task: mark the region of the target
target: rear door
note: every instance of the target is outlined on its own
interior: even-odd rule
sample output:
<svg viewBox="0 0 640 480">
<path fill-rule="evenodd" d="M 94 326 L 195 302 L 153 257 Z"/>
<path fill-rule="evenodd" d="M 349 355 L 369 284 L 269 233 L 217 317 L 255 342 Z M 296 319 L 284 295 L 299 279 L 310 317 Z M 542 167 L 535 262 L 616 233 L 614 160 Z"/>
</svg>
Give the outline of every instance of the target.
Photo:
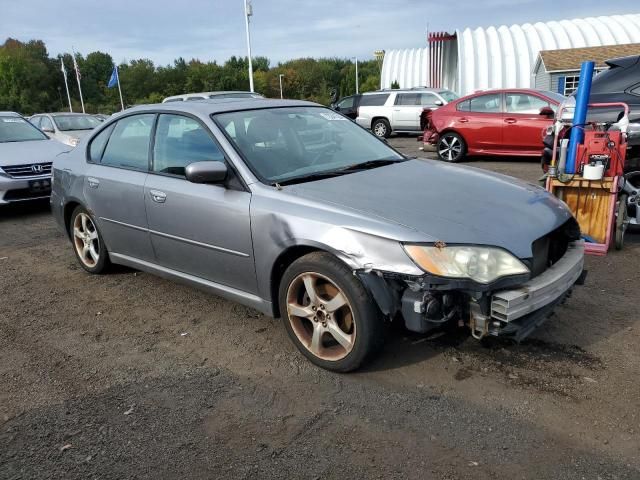
<svg viewBox="0 0 640 480">
<path fill-rule="evenodd" d="M 85 176 L 83 189 L 89 211 L 93 214 L 97 221 L 105 242 L 110 253 L 123 255 L 147 261 L 153 261 L 154 257 L 148 232 L 144 200 L 144 186 L 148 171 L 151 134 L 156 115 L 152 113 L 127 116 L 101 131 L 91 142 L 89 148 L 89 167 Z"/>
<path fill-rule="evenodd" d="M 451 126 L 462 135 L 466 142 L 469 150 L 479 152 L 502 151 L 503 119 L 502 104 L 503 98 L 501 93 L 488 93 L 472 97 L 465 101 L 461 102 L 457 105 L 456 113 Z"/>
<path fill-rule="evenodd" d="M 185 167 L 191 163 L 201 161 L 215 161 L 226 162 L 225 156 L 207 127 L 197 119 L 187 116 L 175 114 L 160 114 L 154 140 L 152 169 L 146 181 L 144 198 L 152 244 L 159 264 L 165 267 L 247 292 L 256 292 L 256 285 L 249 211 L 251 196 L 237 180 L 226 185 L 198 184 L 187 181 L 185 177 Z"/>
<path fill-rule="evenodd" d="M 397 93 L 393 108 L 392 121 L 392 130 L 403 130 L 407 131 L 414 130 L 419 130 L 420 124 L 420 115 L 422 111 L 422 94 L 418 92 Z"/>
<path fill-rule="evenodd" d="M 547 99 L 527 92 L 505 92 L 505 108 L 503 138 L 504 149 L 517 154 L 535 154 L 540 153 L 543 147 L 543 131 L 554 121 L 548 117 L 540 114 L 540 109 L 552 106 Z"/>
</svg>

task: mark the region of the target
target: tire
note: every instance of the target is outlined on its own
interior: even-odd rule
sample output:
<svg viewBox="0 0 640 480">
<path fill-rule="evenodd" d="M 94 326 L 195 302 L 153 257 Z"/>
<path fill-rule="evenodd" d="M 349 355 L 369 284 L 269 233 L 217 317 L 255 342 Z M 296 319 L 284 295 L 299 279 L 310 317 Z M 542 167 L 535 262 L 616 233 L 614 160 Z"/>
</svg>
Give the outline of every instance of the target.
<svg viewBox="0 0 640 480">
<path fill-rule="evenodd" d="M 617 209 L 616 210 L 615 233 L 615 250 L 622 250 L 624 243 L 624 236 L 628 223 L 628 219 L 627 204 L 628 196 L 625 194 L 619 196 Z"/>
<path fill-rule="evenodd" d="M 451 132 L 446 132 L 438 139 L 437 150 L 439 159 L 446 162 L 453 163 L 459 162 L 465 157 L 467 149 L 465 141 L 459 134 Z"/>
<path fill-rule="evenodd" d="M 372 298 L 362 284 L 345 265 L 335 257 L 325 252 L 314 252 L 300 258 L 292 263 L 285 272 L 279 287 L 279 302 L 281 315 L 288 334 L 295 345 L 306 358 L 319 367 L 336 372 L 348 372 L 356 369 L 382 346 L 384 338 L 384 326 L 382 317 Z"/>
<path fill-rule="evenodd" d="M 374 134 L 375 135 L 380 138 L 388 138 L 391 134 L 391 127 L 388 121 L 384 118 L 380 118 L 375 120 L 372 124 L 371 129 Z"/>
<path fill-rule="evenodd" d="M 83 269 L 90 273 L 97 274 L 105 273 L 110 265 L 108 253 L 105 244 L 94 219 L 84 207 L 78 205 L 72 213 L 69 227 L 70 237 L 75 255 Z"/>
</svg>

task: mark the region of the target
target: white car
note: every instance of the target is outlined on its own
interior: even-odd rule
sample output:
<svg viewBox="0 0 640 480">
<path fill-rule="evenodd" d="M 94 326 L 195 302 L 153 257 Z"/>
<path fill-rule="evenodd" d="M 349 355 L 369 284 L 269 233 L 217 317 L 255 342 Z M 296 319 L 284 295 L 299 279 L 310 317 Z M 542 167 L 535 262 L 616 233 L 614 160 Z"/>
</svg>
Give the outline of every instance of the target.
<svg viewBox="0 0 640 480">
<path fill-rule="evenodd" d="M 29 118 L 30 122 L 44 132 L 49 138 L 53 138 L 64 144 L 75 147 L 81 139 L 97 126 L 103 123 L 94 116 L 90 114 L 62 112 L 58 113 L 36 114 Z"/>
<path fill-rule="evenodd" d="M 70 148 L 55 140 L 49 138 L 20 115 L 14 112 L 0 112 L 0 205 L 31 200 L 44 199 L 50 197 L 51 187 L 51 172 L 53 159 L 60 153 L 70 150 Z"/>
</svg>

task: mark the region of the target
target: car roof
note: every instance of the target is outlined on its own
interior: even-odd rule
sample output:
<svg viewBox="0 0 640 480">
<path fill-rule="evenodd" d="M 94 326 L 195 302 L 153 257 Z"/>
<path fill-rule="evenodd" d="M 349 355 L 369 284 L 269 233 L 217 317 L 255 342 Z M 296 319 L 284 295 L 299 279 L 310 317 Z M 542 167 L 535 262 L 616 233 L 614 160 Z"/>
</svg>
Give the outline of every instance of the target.
<svg viewBox="0 0 640 480">
<path fill-rule="evenodd" d="M 231 90 L 229 91 L 216 91 L 202 92 L 188 93 L 170 96 L 167 97 L 163 100 L 165 101 L 173 99 L 186 98 L 211 97 L 212 96 L 234 94 L 246 94 L 263 96 L 256 92 Z"/>
<path fill-rule="evenodd" d="M 383 89 L 375 91 L 362 93 L 365 95 L 378 94 L 401 93 L 405 93 L 414 92 L 418 93 L 423 92 L 431 92 L 438 93 L 446 91 L 450 91 L 450 90 L 443 88 L 419 87 L 411 87 L 413 88 L 391 89 Z"/>
<path fill-rule="evenodd" d="M 322 107 L 327 108 L 322 105 L 312 102 L 297 100 L 263 99 L 205 99 L 198 102 L 174 102 L 144 105 L 138 106 L 125 110 L 125 113 L 152 111 L 167 111 L 172 112 L 179 111 L 196 114 L 207 115 L 224 112 L 248 110 L 303 106 Z"/>
<path fill-rule="evenodd" d="M 11 111 L 0 111 L 0 116 L 17 117 L 23 117 L 19 113 Z"/>
</svg>

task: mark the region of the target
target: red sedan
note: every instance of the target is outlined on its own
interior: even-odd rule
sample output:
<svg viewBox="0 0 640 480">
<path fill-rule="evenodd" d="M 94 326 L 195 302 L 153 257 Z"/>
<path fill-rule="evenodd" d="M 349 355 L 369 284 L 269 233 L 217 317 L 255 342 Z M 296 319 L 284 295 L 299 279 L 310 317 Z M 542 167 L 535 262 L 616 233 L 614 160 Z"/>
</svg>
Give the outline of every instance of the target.
<svg viewBox="0 0 640 480">
<path fill-rule="evenodd" d="M 422 138 L 425 149 L 437 151 L 439 158 L 444 161 L 455 162 L 462 160 L 467 155 L 524 156 L 539 156 L 543 147 L 542 142 L 544 130 L 553 122 L 554 113 L 557 107 L 566 97 L 553 92 L 530 89 L 505 89 L 479 92 L 451 102 L 435 110 L 426 109 L 423 113 L 424 134 Z"/>
</svg>

